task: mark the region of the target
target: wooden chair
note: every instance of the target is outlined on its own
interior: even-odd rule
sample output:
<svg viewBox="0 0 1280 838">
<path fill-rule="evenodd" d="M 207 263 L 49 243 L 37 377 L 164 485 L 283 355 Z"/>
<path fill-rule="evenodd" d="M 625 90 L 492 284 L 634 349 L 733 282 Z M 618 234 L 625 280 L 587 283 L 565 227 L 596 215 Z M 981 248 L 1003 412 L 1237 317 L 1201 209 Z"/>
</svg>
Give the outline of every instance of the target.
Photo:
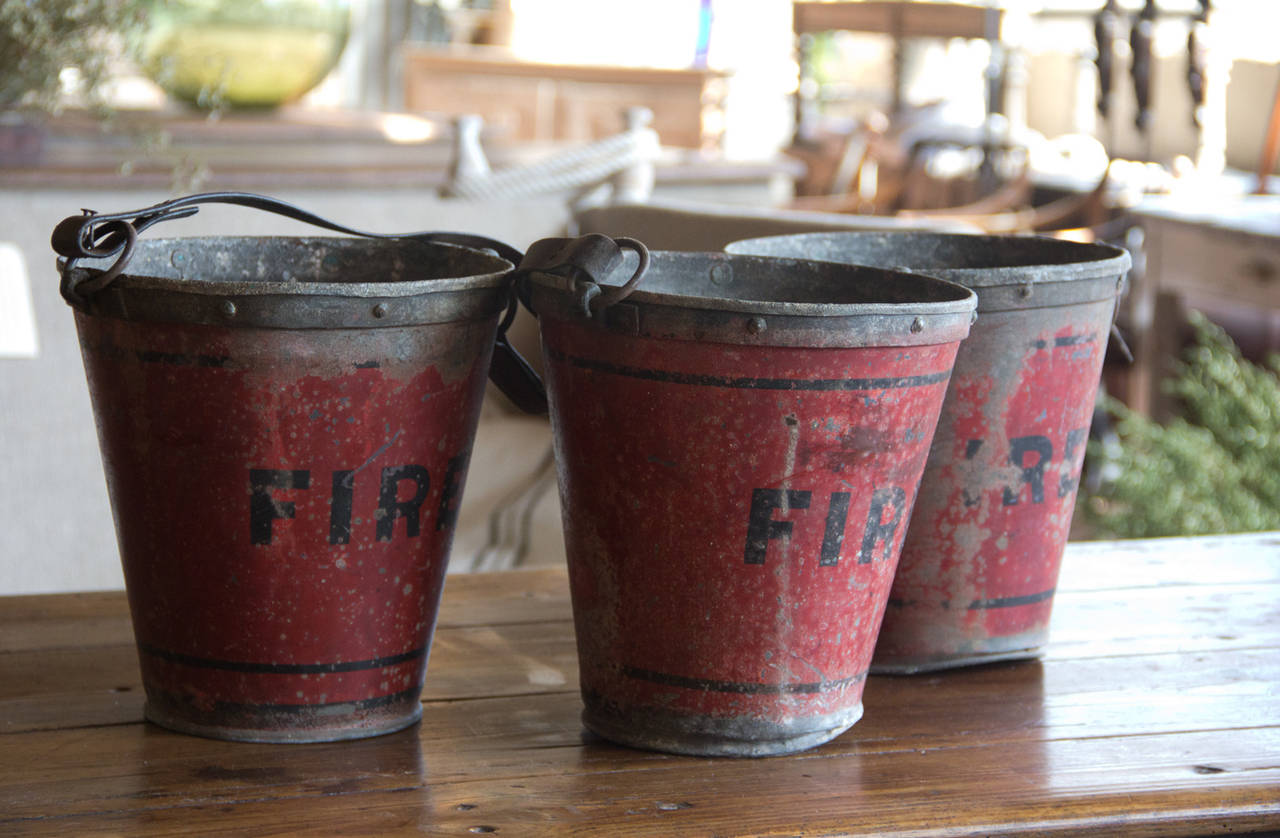
<svg viewBox="0 0 1280 838">
<path fill-rule="evenodd" d="M 1093 231 L 1110 219 L 1112 212 L 1107 202 L 1111 184 L 1108 171 L 1104 173 L 1095 187 L 1087 193 L 1065 196 L 1040 205 L 1030 204 L 1032 191 L 1030 179 L 1026 174 L 1004 186 L 1001 191 L 971 204 L 940 209 L 904 210 L 896 214 L 898 218 L 919 220 L 930 219 L 946 219 L 970 224 L 989 234 L 1037 233 L 1057 234 L 1076 239 L 1092 239 L 1092 234 L 1084 231 Z"/>
</svg>

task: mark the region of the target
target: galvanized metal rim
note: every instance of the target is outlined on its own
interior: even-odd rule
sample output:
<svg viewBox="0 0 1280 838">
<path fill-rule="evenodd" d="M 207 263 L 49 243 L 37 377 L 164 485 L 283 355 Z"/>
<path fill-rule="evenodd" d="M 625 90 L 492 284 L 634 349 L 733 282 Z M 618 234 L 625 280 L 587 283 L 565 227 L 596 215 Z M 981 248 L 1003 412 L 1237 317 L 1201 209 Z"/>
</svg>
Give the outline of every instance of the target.
<svg viewBox="0 0 1280 838">
<path fill-rule="evenodd" d="M 584 726 L 606 739 L 633 747 L 666 752 L 702 756 L 761 757 L 800 752 L 834 739 L 856 724 L 863 717 L 862 686 L 860 682 L 857 701 L 821 715 L 793 717 L 783 722 L 754 718 L 748 714 L 737 716 L 704 715 L 663 709 L 652 706 L 638 706 L 623 710 L 612 708 L 601 693 L 590 689 L 584 691 L 584 706 L 581 716 Z"/>
<path fill-rule="evenodd" d="M 958 284 L 920 274 L 810 260 L 767 258 L 711 253 L 656 252 L 649 273 L 658 272 L 664 282 L 693 285 L 687 273 L 725 271 L 724 296 L 706 294 L 707 277 L 697 277 L 699 293 L 677 293 L 645 287 L 644 281 L 622 302 L 606 307 L 588 319 L 575 304 L 577 279 L 548 274 L 532 273 L 532 306 L 536 313 L 626 334 L 665 339 L 767 346 L 823 347 L 903 346 L 937 344 L 960 340 L 968 334 L 977 302 L 974 292 Z M 793 268 L 835 288 L 854 280 L 883 282 L 893 278 L 919 290 L 919 298 L 892 302 L 804 302 L 733 297 L 733 270 L 746 270 L 756 283 Z M 632 265 L 626 262 L 608 280 L 629 278 Z M 903 296 L 903 287 L 890 285 L 893 295 Z M 605 288 L 618 287 L 611 281 Z"/>
<path fill-rule="evenodd" d="M 82 313 L 142 322 L 162 322 L 247 328 L 311 329 L 400 327 L 476 319 L 496 315 L 507 303 L 512 263 L 492 254 L 450 244 L 332 237 L 220 237 L 217 243 L 231 249 L 241 247 L 250 259 L 255 247 L 264 252 L 273 245 L 302 248 L 347 248 L 352 246 L 409 247 L 440 258 L 426 260 L 421 272 L 401 264 L 396 267 L 408 274 L 423 273 L 452 260 L 480 272 L 473 275 L 368 282 L 340 281 L 343 268 L 335 268 L 335 281 L 290 281 L 279 276 L 260 280 L 199 279 L 143 273 L 122 273 L 109 285 L 88 295 Z M 138 251 L 154 260 L 204 241 L 196 238 L 140 241 Z M 81 272 L 91 277 L 94 269 L 77 267 L 69 275 L 73 282 Z"/>
<path fill-rule="evenodd" d="M 313 295 L 346 298 L 392 298 L 451 291 L 503 286 L 514 266 L 497 255 L 442 242 L 414 242 L 410 240 L 378 240 L 349 237 L 230 237 L 217 237 L 229 245 L 260 245 L 285 241 L 298 245 L 345 246 L 352 243 L 369 244 L 386 247 L 403 246 L 450 251 L 491 262 L 491 268 L 479 274 L 455 277 L 438 277 L 381 282 L 247 281 L 209 280 L 131 273 L 127 267 L 114 283 L 132 291 L 168 291 L 194 295 L 227 296 Z M 139 241 L 135 249 L 140 253 L 150 250 L 172 250 L 190 245 L 200 240 L 192 237 Z M 84 270 L 91 276 L 100 274 L 115 258 L 98 260 L 83 260 L 75 270 Z"/>
<path fill-rule="evenodd" d="M 1074 242 L 1039 236 L 982 236 L 962 234 L 867 231 L 783 235 L 743 240 L 729 244 L 725 251 L 789 258 L 806 258 L 842 264 L 866 264 L 938 277 L 978 291 L 978 312 L 1035 309 L 1111 300 L 1123 292 L 1131 259 L 1126 250 L 1105 244 Z M 988 266 L 980 264 L 951 267 L 936 264 L 937 255 L 913 263 L 911 249 L 932 253 L 941 247 L 953 251 L 997 254 Z M 1025 258 L 1025 263 L 999 264 Z"/>
<path fill-rule="evenodd" d="M 1004 651 L 964 654 L 949 657 L 945 656 L 937 656 L 929 658 L 909 658 L 901 660 L 890 659 L 882 661 L 873 660 L 869 670 L 870 674 L 908 675 L 981 665 L 995 662 L 1019 660 L 1033 660 L 1042 656 L 1042 647 L 1038 645 Z"/>
<path fill-rule="evenodd" d="M 404 714 L 376 719 L 373 723 L 360 718 L 357 702 L 348 702 L 349 709 L 337 704 L 317 708 L 318 712 L 329 712 L 334 726 L 262 728 L 225 725 L 195 721 L 168 711 L 149 700 L 144 706 L 144 717 L 158 726 L 181 733 L 219 740 L 271 744 L 305 744 L 347 741 L 382 736 L 410 727 L 422 719 L 422 707 L 419 701 Z"/>
<path fill-rule="evenodd" d="M 926 285 L 943 292 L 951 291 L 955 298 L 950 300 L 871 303 L 796 302 L 745 299 L 661 292 L 647 289 L 642 281 L 627 299 L 631 302 L 696 309 L 779 316 L 824 317 L 876 316 L 910 314 L 962 314 L 972 311 L 975 303 L 974 294 L 960 283 L 919 272 L 828 262 L 850 270 L 849 280 L 860 274 L 875 274 L 881 279 L 896 278 L 917 282 L 924 280 Z M 664 265 L 665 261 L 692 261 L 695 256 L 720 261 L 729 266 L 743 266 L 760 270 L 803 266 L 816 261 L 797 257 L 792 258 L 710 253 L 653 252 L 653 270 Z"/>
<path fill-rule="evenodd" d="M 1082 280 L 1119 277 L 1131 267 L 1131 258 L 1125 249 L 1102 243 L 1083 243 L 1041 236 L 985 235 L 899 231 L 850 231 L 807 233 L 751 238 L 730 243 L 725 249 L 726 253 L 781 258 L 800 258 L 848 264 L 877 265 L 898 271 L 929 275 L 961 284 L 974 289 L 1044 283 L 1061 283 Z M 1072 257 L 1056 261 L 1030 261 L 1024 264 L 1001 264 L 954 267 L 904 264 L 910 260 L 865 260 L 865 254 L 855 253 L 835 259 L 826 255 L 812 255 L 817 243 L 863 242 L 879 241 L 926 246 L 930 244 L 962 244 L 967 249 L 996 252 L 1031 245 Z"/>
<path fill-rule="evenodd" d="M 259 282 L 197 282 L 150 276 L 122 275 L 112 284 L 130 292 L 165 292 L 196 296 L 227 296 L 250 297 L 283 296 L 312 296 L 348 299 L 401 298 L 448 292 L 502 287 L 505 283 L 506 271 L 463 278 L 445 277 L 435 279 L 402 281 L 383 283 L 341 283 L 293 282 L 270 285 Z M 90 276 L 97 272 L 88 270 Z"/>
</svg>

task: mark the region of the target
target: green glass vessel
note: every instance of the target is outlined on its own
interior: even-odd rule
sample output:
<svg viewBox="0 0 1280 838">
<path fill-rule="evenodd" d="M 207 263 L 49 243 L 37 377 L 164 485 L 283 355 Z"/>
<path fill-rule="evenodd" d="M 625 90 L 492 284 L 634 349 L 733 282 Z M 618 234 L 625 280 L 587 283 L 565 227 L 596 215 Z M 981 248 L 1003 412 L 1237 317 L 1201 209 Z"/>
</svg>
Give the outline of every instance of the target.
<svg viewBox="0 0 1280 838">
<path fill-rule="evenodd" d="M 172 96 L 202 108 L 225 106 L 240 108 L 273 107 L 292 102 L 316 86 L 336 65 L 346 45 L 350 26 L 350 9 L 347 0 L 183 0 L 152 3 L 138 45 L 139 62 L 144 72 Z"/>
</svg>

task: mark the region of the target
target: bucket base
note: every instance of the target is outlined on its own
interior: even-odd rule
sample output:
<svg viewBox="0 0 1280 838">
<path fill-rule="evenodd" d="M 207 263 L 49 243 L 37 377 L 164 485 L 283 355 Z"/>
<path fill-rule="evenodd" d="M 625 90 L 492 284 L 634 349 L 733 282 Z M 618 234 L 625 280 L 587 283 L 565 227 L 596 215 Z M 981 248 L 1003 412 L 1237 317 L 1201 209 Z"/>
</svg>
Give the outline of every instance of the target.
<svg viewBox="0 0 1280 838">
<path fill-rule="evenodd" d="M 884 661 L 874 660 L 870 668 L 870 674 L 907 675 L 937 671 L 998 662 L 1034 659 L 1039 657 L 1041 650 L 1037 647 L 1012 650 L 959 655 L 893 659 Z"/>
<path fill-rule="evenodd" d="M 221 705 L 212 712 L 203 714 L 207 720 L 194 721 L 192 711 L 180 703 L 149 697 L 144 708 L 144 717 L 152 723 L 177 732 L 220 740 L 263 743 L 320 743 L 374 737 L 392 733 L 411 726 L 422 718 L 422 706 L 416 695 L 411 701 L 403 700 L 374 709 L 362 708 L 359 702 L 292 708 L 226 708 Z"/>
<path fill-rule="evenodd" d="M 788 726 L 771 722 L 678 715 L 645 708 L 628 712 L 603 712 L 589 706 L 582 712 L 582 722 L 588 730 L 615 743 L 643 749 L 685 755 L 719 757 L 763 757 L 797 753 L 828 742 L 847 730 L 862 717 L 863 708 L 860 702 L 854 707 L 816 719 L 808 719 L 803 729 L 789 730 Z"/>
</svg>

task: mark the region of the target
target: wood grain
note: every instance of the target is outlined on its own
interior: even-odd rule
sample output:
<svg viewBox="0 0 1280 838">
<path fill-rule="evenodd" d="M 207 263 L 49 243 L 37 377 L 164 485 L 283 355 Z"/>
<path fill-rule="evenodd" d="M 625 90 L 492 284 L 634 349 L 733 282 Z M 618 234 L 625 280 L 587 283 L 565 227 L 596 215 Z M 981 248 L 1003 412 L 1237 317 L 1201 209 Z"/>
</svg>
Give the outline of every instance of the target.
<svg viewBox="0 0 1280 838">
<path fill-rule="evenodd" d="M 618 747 L 586 734 L 580 726 L 573 633 L 563 569 L 450 577 L 426 681 L 423 723 L 402 733 L 356 742 L 293 746 L 228 743 L 171 733 L 141 721 L 142 695 L 122 594 L 0 598 L 0 834 L 368 834 L 631 835 L 1032 834 L 1188 835 L 1280 829 L 1280 540 L 1270 535 L 1071 546 L 1055 608 L 1052 641 L 1041 659 L 908 677 L 872 676 L 866 685 L 864 719 L 832 743 L 792 757 L 752 760 L 686 758 Z"/>
</svg>

